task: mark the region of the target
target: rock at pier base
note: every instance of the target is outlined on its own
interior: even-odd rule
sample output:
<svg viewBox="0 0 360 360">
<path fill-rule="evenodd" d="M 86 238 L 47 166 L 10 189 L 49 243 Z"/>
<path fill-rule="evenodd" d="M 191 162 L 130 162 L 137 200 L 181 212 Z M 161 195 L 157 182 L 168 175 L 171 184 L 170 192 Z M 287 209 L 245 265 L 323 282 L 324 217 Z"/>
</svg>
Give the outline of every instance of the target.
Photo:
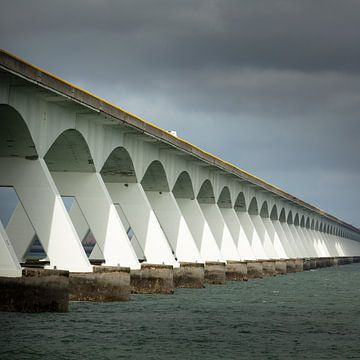
<svg viewBox="0 0 360 360">
<path fill-rule="evenodd" d="M 287 259 L 286 261 L 286 265 L 287 273 L 292 273 L 296 272 L 295 265 L 295 259 Z"/>
<path fill-rule="evenodd" d="M 174 280 L 174 284 L 175 288 L 204 288 L 205 277 L 204 270 L 204 264 L 200 263 L 184 262 L 180 262 L 180 268 L 174 268 L 174 275 L 173 273 Z"/>
<path fill-rule="evenodd" d="M 89 273 L 70 273 L 69 279 L 70 285 L 70 300 L 81 301 L 108 302 L 115 301 L 125 301 L 129 300 L 130 290 L 130 269 L 126 267 L 94 266 L 93 268 L 93 272 Z"/>
<path fill-rule="evenodd" d="M 284 259 L 280 259 L 275 261 L 275 268 L 276 274 L 283 275 L 287 274 L 286 267 L 286 260 Z"/>
<path fill-rule="evenodd" d="M 262 278 L 263 276 L 263 265 L 262 261 L 258 261 L 254 260 L 255 261 L 247 261 L 247 275 L 248 279 Z"/>
<path fill-rule="evenodd" d="M 69 275 L 68 271 L 36 269 L 28 268 L 22 270 L 22 277 L 0 277 L 0 311 L 37 313 L 40 312 L 67 312 L 69 299 Z"/>
<path fill-rule="evenodd" d="M 246 281 L 247 279 L 247 264 L 246 262 L 238 261 L 229 261 L 231 260 L 227 261 L 225 269 L 226 273 L 226 280 L 235 281 Z"/>
<path fill-rule="evenodd" d="M 205 273 L 204 271 L 205 277 L 205 283 L 208 284 L 224 284 L 226 279 L 225 264 L 226 263 L 220 262 L 205 262 Z"/>
<path fill-rule="evenodd" d="M 140 270 L 131 270 L 130 275 L 131 292 L 135 294 L 153 294 L 157 293 L 164 294 L 174 294 L 174 275 L 173 266 L 169 265 L 151 264 L 143 263 Z"/>
<path fill-rule="evenodd" d="M 262 264 L 263 276 L 275 276 L 276 274 L 275 265 L 275 261 L 273 260 L 262 260 Z"/>
</svg>

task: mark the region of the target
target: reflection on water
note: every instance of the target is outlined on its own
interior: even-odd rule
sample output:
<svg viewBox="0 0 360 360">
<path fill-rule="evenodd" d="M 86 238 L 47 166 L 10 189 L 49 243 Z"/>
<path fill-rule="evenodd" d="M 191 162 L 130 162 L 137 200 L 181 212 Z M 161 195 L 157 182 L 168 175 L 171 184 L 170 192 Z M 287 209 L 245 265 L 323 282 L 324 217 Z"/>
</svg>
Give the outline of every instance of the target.
<svg viewBox="0 0 360 360">
<path fill-rule="evenodd" d="M 0 359 L 360 359 L 360 264 L 344 266 L 244 282 L 229 282 L 224 286 L 210 286 L 205 289 L 178 289 L 174 296 L 148 295 L 135 295 L 126 303 L 72 303 L 68 314 L 24 314 L 0 313 Z"/>
</svg>

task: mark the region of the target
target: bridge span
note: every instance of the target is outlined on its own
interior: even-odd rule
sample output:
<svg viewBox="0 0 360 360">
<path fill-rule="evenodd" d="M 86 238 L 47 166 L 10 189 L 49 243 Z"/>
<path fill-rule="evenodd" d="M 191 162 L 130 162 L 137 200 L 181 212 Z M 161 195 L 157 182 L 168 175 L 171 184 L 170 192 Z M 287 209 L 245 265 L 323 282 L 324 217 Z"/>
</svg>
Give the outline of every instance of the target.
<svg viewBox="0 0 360 360">
<path fill-rule="evenodd" d="M 297 266 L 323 259 L 347 259 L 360 255 L 360 230 L 353 226 L 329 214 L 166 131 L 137 117 L 110 103 L 4 51 L 0 51 L 0 186 L 13 189 L 18 201 L 7 223 L 0 223 L 0 277 L 20 277 L 29 260 L 29 252 L 35 240 L 40 243 L 45 254 L 45 268 L 70 271 L 70 279 L 73 274 L 103 273 L 95 263 L 105 268 L 129 268 L 136 279 L 150 279 L 152 272 L 158 272 L 162 269 L 173 269 L 181 277 L 190 277 L 202 268 L 207 278 L 216 278 L 220 273 L 229 274 L 271 271 L 286 272 Z M 87 253 L 84 246 L 85 239 L 93 245 Z"/>
</svg>

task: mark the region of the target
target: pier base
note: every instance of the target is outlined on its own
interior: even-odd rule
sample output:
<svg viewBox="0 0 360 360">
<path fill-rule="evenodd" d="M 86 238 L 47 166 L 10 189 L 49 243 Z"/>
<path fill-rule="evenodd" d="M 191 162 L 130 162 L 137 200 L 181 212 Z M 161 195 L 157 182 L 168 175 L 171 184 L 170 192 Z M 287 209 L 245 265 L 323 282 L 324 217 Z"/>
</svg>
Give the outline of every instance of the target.
<svg viewBox="0 0 360 360">
<path fill-rule="evenodd" d="M 204 264 L 200 263 L 181 262 L 179 268 L 174 268 L 174 272 L 173 276 L 174 286 L 177 288 L 204 288 L 205 277 L 204 272 Z"/>
<path fill-rule="evenodd" d="M 304 259 L 300 258 L 302 259 L 295 259 L 295 272 L 301 272 L 303 271 L 303 267 Z"/>
<path fill-rule="evenodd" d="M 263 276 L 275 276 L 276 274 L 275 265 L 275 261 L 273 260 L 263 260 L 262 262 Z"/>
<path fill-rule="evenodd" d="M 306 271 L 307 271 L 311 269 L 311 259 L 304 259 L 303 266 L 303 270 Z"/>
<path fill-rule="evenodd" d="M 316 269 L 317 265 L 316 267 L 316 259 L 315 258 L 311 258 L 310 261 L 310 269 Z"/>
<path fill-rule="evenodd" d="M 226 263 L 220 262 L 205 262 L 205 283 L 210 284 L 224 284 L 226 279 L 225 264 Z"/>
<path fill-rule="evenodd" d="M 100 302 L 121 301 L 125 301 L 129 300 L 130 290 L 130 269 L 126 267 L 93 266 L 93 273 L 70 273 L 69 279 L 70 281 L 70 300 L 83 301 L 95 301 Z"/>
<path fill-rule="evenodd" d="M 276 274 L 283 275 L 287 274 L 286 267 L 286 260 L 282 259 L 275 261 L 275 268 Z"/>
<path fill-rule="evenodd" d="M 167 294 L 174 294 L 174 276 L 173 267 L 169 265 L 149 264 L 143 263 L 140 270 L 131 270 L 130 275 L 131 292 L 135 294 L 152 294 L 156 293 Z"/>
<path fill-rule="evenodd" d="M 287 273 L 292 273 L 296 272 L 295 267 L 295 259 L 287 259 L 286 262 L 286 267 Z"/>
<path fill-rule="evenodd" d="M 226 274 L 226 279 L 232 281 L 242 281 L 247 280 L 247 264 L 246 262 L 234 261 L 227 261 L 226 268 L 225 266 Z"/>
<path fill-rule="evenodd" d="M 262 261 L 258 261 L 254 260 L 256 261 L 247 261 L 247 275 L 248 279 L 261 278 L 263 277 L 263 265 Z"/>
<path fill-rule="evenodd" d="M 42 312 L 68 312 L 69 290 L 69 273 L 66 271 L 37 269 L 28 268 L 22 270 L 22 277 L 0 277 L 0 311 L 19 312 L 29 312 L 33 313 Z"/>
</svg>

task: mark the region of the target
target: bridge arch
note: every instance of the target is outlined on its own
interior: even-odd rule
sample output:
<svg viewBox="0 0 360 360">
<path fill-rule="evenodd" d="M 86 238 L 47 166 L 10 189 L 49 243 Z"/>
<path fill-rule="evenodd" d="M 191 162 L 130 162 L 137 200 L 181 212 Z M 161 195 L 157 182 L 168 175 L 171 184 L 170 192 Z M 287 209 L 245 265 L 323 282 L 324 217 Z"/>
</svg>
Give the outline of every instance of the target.
<svg viewBox="0 0 360 360">
<path fill-rule="evenodd" d="M 248 213 L 251 215 L 258 215 L 259 213 L 258 209 L 258 205 L 256 197 L 254 196 L 251 200 L 249 206 Z"/>
<path fill-rule="evenodd" d="M 195 199 L 194 189 L 193 186 L 191 178 L 188 172 L 186 171 L 182 171 L 176 180 L 175 184 L 172 191 L 175 197 L 178 198 L 182 198 Z"/>
<path fill-rule="evenodd" d="M 315 225 L 315 231 L 319 231 L 319 222 L 320 221 L 316 220 Z"/>
<path fill-rule="evenodd" d="M 243 212 L 247 211 L 247 209 L 245 197 L 243 192 L 240 192 L 237 197 L 235 202 L 234 207 L 235 211 Z"/>
<path fill-rule="evenodd" d="M 300 225 L 303 229 L 305 226 L 305 216 L 303 215 L 302 214 L 300 222 Z"/>
<path fill-rule="evenodd" d="M 35 144 L 27 124 L 21 114 L 16 109 L 9 105 L 5 104 L 0 104 L 0 133 L 3 134 L 0 138 L 0 157 L 18 157 L 30 159 L 37 158 L 38 154 Z"/>
<path fill-rule="evenodd" d="M 230 191 L 228 186 L 224 186 L 221 192 L 218 200 L 217 203 L 220 208 L 232 208 L 232 203 L 231 198 Z"/>
<path fill-rule="evenodd" d="M 324 223 L 320 222 L 319 229 L 320 232 L 323 232 L 323 224 Z"/>
<path fill-rule="evenodd" d="M 166 173 L 163 164 L 158 160 L 154 160 L 148 167 L 141 181 L 141 184 L 144 190 L 148 191 L 169 192 L 170 191 Z"/>
<path fill-rule="evenodd" d="M 201 203 L 211 204 L 215 204 L 215 198 L 213 186 L 210 180 L 208 179 L 202 183 L 202 184 L 198 194 L 197 197 L 198 202 Z"/>
<path fill-rule="evenodd" d="M 133 162 L 127 150 L 123 147 L 117 147 L 110 153 L 102 168 L 100 172 L 105 182 L 133 183 L 137 183 L 137 177 L 135 171 Z"/>
<path fill-rule="evenodd" d="M 315 222 L 313 218 L 311 221 L 310 229 L 313 230 L 315 229 Z"/>
<path fill-rule="evenodd" d="M 285 208 L 282 208 L 279 216 L 279 221 L 282 222 L 286 222 L 286 217 Z"/>
<path fill-rule="evenodd" d="M 289 224 L 293 224 L 293 217 L 292 210 L 290 210 L 287 217 L 287 223 Z"/>
<path fill-rule="evenodd" d="M 299 215 L 297 212 L 294 218 L 294 224 L 295 226 L 299 226 L 300 224 Z"/>
<path fill-rule="evenodd" d="M 268 204 L 267 201 L 264 201 L 261 208 L 260 212 L 260 216 L 264 218 L 268 218 L 269 216 Z"/>
<path fill-rule="evenodd" d="M 278 220 L 278 213 L 277 206 L 275 205 L 273 205 L 270 215 L 271 220 Z"/>
<path fill-rule="evenodd" d="M 44 159 L 50 171 L 58 172 L 59 171 L 84 172 L 95 172 L 96 170 L 94 164 L 93 158 L 88 145 L 83 135 L 77 129 L 67 129 L 61 133 L 50 147 L 44 157 Z"/>
</svg>

